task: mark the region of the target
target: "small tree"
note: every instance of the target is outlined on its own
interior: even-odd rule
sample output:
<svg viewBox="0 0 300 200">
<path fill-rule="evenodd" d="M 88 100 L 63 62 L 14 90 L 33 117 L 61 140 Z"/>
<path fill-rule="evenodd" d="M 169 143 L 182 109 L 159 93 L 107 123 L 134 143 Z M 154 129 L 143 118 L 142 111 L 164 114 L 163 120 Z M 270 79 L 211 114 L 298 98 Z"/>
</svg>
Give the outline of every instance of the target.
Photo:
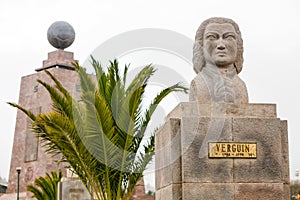
<svg viewBox="0 0 300 200">
<path fill-rule="evenodd" d="M 98 200 L 129 200 L 136 185 L 147 165 L 152 159 L 154 152 L 154 132 L 145 143 L 142 142 L 147 127 L 152 115 L 160 102 L 170 93 L 176 91 L 185 92 L 188 90 L 178 83 L 159 92 L 147 109 L 144 109 L 143 98 L 149 79 L 155 71 L 151 65 L 144 67 L 128 85 L 126 81 L 129 66 L 125 66 L 123 76 L 121 76 L 117 60 L 111 62 L 106 73 L 98 61 L 92 58 L 92 62 L 96 75 L 95 77 L 87 74 L 85 69 L 74 62 L 74 64 L 80 80 L 81 96 L 79 102 L 74 98 L 50 72 L 46 71 L 55 84 L 53 86 L 40 80 L 37 81 L 46 88 L 50 95 L 53 102 L 53 108 L 51 112 L 47 113 L 42 113 L 36 116 L 34 114 L 18 105 L 11 103 L 9 104 L 20 109 L 32 119 L 32 129 L 40 138 L 47 152 L 54 155 L 61 153 L 63 157 L 61 161 L 67 162 L 72 170 L 81 180 L 91 195 L 95 195 Z"/>
<path fill-rule="evenodd" d="M 27 185 L 27 191 L 29 191 L 34 194 L 33 195 L 32 197 L 37 199 L 38 200 L 57 200 L 58 184 L 60 181 L 62 177 L 62 173 L 60 170 L 58 174 L 54 171 L 50 174 L 46 173 L 46 177 L 41 177 L 37 178 L 34 182 L 34 185 Z"/>
</svg>

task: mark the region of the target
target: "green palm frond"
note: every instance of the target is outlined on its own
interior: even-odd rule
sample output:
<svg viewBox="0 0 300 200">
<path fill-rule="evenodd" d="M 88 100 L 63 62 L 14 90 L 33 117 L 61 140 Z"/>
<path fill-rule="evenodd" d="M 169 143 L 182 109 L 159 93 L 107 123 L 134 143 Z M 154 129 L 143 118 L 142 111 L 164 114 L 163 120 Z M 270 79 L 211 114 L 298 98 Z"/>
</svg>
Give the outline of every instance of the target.
<svg viewBox="0 0 300 200">
<path fill-rule="evenodd" d="M 32 197 L 37 199 L 38 200 L 57 200 L 58 188 L 58 184 L 60 181 L 62 177 L 62 173 L 60 170 L 58 174 L 56 173 L 58 172 L 52 171 L 51 174 L 46 173 L 46 177 L 41 177 L 37 178 L 34 182 L 34 185 L 27 185 L 27 191 L 31 192 L 33 195 Z"/>
<path fill-rule="evenodd" d="M 50 84 L 38 79 L 38 82 L 46 88 L 52 100 L 53 106 L 52 110 L 46 113 L 42 113 L 36 116 L 29 111 L 16 104 L 11 103 L 9 104 L 19 109 L 32 119 L 32 129 L 41 140 L 42 144 L 45 148 L 47 153 L 54 155 L 62 154 L 61 162 L 67 162 L 70 170 L 78 176 L 92 196 L 100 200 L 129 200 L 135 186 L 139 179 L 143 176 L 143 172 L 151 161 L 154 154 L 154 132 L 146 142 L 143 141 L 147 127 L 152 116 L 158 105 L 166 96 L 172 92 L 186 92 L 187 89 L 179 84 L 171 86 L 159 92 L 150 105 L 145 109 L 143 103 L 144 94 L 149 82 L 149 80 L 156 70 L 150 65 L 143 68 L 134 78 L 130 83 L 126 83 L 129 66 L 126 66 L 122 75 L 117 60 L 111 61 L 106 71 L 97 60 L 91 57 L 91 63 L 95 71 L 95 76 L 88 74 L 85 69 L 75 62 L 73 63 L 79 78 L 81 90 L 81 97 L 78 102 L 49 71 L 46 72 L 53 82 Z M 36 196 L 45 194 L 40 194 L 36 191 Z"/>
<path fill-rule="evenodd" d="M 34 121 L 36 118 L 36 117 L 31 111 L 27 110 L 21 106 L 15 103 L 7 102 L 7 103 L 13 107 L 16 107 L 17 108 L 27 115 L 30 119 Z"/>
</svg>

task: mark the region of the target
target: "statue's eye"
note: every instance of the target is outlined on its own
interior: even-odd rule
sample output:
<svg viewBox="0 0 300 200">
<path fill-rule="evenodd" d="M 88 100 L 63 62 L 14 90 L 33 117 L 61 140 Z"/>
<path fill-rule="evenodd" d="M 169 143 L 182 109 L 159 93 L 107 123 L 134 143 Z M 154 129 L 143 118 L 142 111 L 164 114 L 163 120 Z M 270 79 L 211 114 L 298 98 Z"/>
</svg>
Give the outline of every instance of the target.
<svg viewBox="0 0 300 200">
<path fill-rule="evenodd" d="M 235 35 L 229 34 L 230 35 L 225 35 L 224 39 L 225 38 L 226 39 L 235 40 L 236 39 Z"/>
<path fill-rule="evenodd" d="M 216 35 L 210 34 L 206 36 L 206 39 L 213 40 L 217 39 Z"/>
</svg>

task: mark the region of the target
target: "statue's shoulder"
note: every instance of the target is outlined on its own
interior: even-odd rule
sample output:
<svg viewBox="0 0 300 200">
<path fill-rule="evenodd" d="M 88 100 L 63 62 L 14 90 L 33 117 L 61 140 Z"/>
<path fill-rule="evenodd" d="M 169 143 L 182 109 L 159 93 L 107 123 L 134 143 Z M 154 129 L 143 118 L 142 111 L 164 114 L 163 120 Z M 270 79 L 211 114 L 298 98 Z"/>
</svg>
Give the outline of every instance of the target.
<svg viewBox="0 0 300 200">
<path fill-rule="evenodd" d="M 199 72 L 196 77 L 192 80 L 190 85 L 189 100 L 192 101 L 199 101 L 204 100 L 203 104 L 204 102 L 205 104 L 207 98 L 210 96 L 209 93 L 207 82 L 208 82 L 207 77 L 208 79 L 207 75 L 201 72 Z"/>
<path fill-rule="evenodd" d="M 235 75 L 233 79 L 234 84 L 241 87 L 246 89 L 246 85 L 244 81 L 237 75 Z"/>
<path fill-rule="evenodd" d="M 237 75 L 236 75 L 233 80 L 234 88 L 235 88 L 236 98 L 236 102 L 241 103 L 249 103 L 249 100 L 247 88 L 245 82 Z"/>
</svg>

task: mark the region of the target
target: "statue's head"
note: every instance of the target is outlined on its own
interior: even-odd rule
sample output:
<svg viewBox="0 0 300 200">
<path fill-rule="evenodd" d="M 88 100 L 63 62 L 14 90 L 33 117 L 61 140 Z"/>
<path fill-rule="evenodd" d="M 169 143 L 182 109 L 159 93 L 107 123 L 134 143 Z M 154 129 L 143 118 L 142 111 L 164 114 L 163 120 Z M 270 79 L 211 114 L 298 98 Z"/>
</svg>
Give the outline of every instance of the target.
<svg viewBox="0 0 300 200">
<path fill-rule="evenodd" d="M 193 59 L 194 69 L 196 73 L 199 73 L 206 64 L 207 62 L 211 62 L 219 67 L 224 67 L 228 65 L 234 65 L 238 74 L 241 71 L 243 66 L 243 42 L 239 28 L 237 24 L 231 19 L 225 18 L 214 17 L 206 20 L 202 23 L 198 29 L 195 37 L 195 41 L 193 51 Z"/>
</svg>

